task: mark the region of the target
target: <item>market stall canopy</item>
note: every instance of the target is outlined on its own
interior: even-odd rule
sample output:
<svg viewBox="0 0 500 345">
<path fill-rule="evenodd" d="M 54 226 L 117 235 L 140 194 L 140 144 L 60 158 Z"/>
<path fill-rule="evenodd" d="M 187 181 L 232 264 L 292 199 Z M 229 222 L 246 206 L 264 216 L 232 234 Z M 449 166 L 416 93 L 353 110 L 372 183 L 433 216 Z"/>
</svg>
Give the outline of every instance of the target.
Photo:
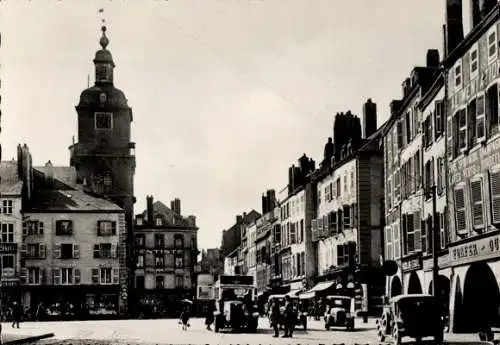
<svg viewBox="0 0 500 345">
<path fill-rule="evenodd" d="M 331 287 L 335 283 L 331 282 L 323 282 L 316 284 L 313 288 L 303 293 L 298 297 L 301 299 L 310 299 L 315 297 L 317 291 L 318 292 L 323 291 Z"/>
</svg>

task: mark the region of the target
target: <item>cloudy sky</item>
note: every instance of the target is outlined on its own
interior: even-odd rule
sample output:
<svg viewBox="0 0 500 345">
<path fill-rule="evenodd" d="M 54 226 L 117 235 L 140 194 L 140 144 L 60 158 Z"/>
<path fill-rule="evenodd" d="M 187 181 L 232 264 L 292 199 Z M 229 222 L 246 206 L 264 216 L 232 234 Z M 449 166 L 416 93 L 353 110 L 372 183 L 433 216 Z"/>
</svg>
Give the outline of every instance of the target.
<svg viewBox="0 0 500 345">
<path fill-rule="evenodd" d="M 401 83 L 415 65 L 424 65 L 427 48 L 441 48 L 444 0 L 214 0 L 116 1 L 4 1 L 0 3 L 0 28 L 2 35 L 0 59 L 3 159 L 12 159 L 17 143 L 27 143 L 38 166 L 50 160 L 57 165 L 69 165 L 68 148 L 77 129 L 76 105 L 81 91 L 87 87 L 87 74 L 94 80 L 92 59 L 99 45 L 101 19 L 97 9 L 104 8 L 111 51 L 115 61 L 115 85 L 124 91 L 134 112 L 133 139 L 136 143 L 137 166 L 135 184 L 137 198 L 136 211 L 144 209 L 146 193 L 168 204 L 175 197 L 181 198 L 183 214 L 196 214 L 200 229 L 198 242 L 202 248 L 220 245 L 221 231 L 234 223 L 235 215 L 254 208 L 260 211 L 260 195 L 268 188 L 282 189 L 287 183 L 288 168 L 305 152 L 319 162 L 327 138 L 332 135 L 332 119 L 336 112 L 349 110 L 361 115 L 362 102 L 371 97 L 378 105 L 379 125 L 388 118 L 389 101 L 401 97 Z"/>
</svg>

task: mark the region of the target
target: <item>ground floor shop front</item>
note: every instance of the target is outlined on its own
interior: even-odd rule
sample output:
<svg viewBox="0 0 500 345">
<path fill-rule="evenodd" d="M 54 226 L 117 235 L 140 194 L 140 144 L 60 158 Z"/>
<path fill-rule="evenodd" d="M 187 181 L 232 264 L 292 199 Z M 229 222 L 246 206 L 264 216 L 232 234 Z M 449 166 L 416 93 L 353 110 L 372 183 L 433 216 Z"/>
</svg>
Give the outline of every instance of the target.
<svg viewBox="0 0 500 345">
<path fill-rule="evenodd" d="M 134 290 L 134 300 L 136 301 L 134 309 L 134 317 L 145 318 L 153 318 L 178 317 L 182 311 L 185 304 L 182 300 L 188 300 L 194 303 L 194 289 L 143 289 L 143 290 Z M 197 311 L 193 307 L 193 312 Z"/>
<path fill-rule="evenodd" d="M 120 295 L 121 288 L 120 285 L 95 286 L 20 286 L 20 293 L 28 318 L 43 320 L 76 320 L 99 319 L 113 319 L 125 316 L 119 315 Z"/>
</svg>

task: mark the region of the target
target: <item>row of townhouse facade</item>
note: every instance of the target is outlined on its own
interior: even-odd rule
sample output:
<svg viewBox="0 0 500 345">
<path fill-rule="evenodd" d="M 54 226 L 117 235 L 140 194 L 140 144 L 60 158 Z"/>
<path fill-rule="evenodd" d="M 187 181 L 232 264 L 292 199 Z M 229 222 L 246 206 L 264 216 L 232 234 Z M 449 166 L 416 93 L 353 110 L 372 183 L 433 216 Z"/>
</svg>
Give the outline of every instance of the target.
<svg viewBox="0 0 500 345">
<path fill-rule="evenodd" d="M 385 260 L 397 262 L 397 272 L 387 278 L 386 293 L 390 296 L 406 293 L 433 293 L 433 251 L 436 256 L 438 279 L 435 284 L 449 318 L 450 329 L 455 332 L 475 332 L 484 324 L 498 327 L 500 323 L 500 295 L 498 282 L 500 278 L 500 165 L 499 94 L 500 69 L 499 54 L 500 6 L 497 1 L 472 1 L 447 1 L 443 59 L 438 64 L 437 51 L 428 51 L 427 66 L 423 68 L 417 67 L 403 84 L 403 98 L 391 102 L 391 116 L 384 131 L 385 210 L 384 251 Z M 470 31 L 464 35 L 464 6 L 471 9 Z"/>
<path fill-rule="evenodd" d="M 345 294 L 356 297 L 358 311 L 379 313 L 381 305 L 381 297 L 384 293 L 385 279 L 381 272 L 383 204 L 383 156 L 381 130 L 377 130 L 376 117 L 376 104 L 369 100 L 364 107 L 365 134 L 361 138 L 359 118 L 350 113 L 338 114 L 335 121 L 340 132 L 354 133 L 345 139 L 345 143 L 334 143 L 330 137 L 326 145 L 323 159 L 318 169 L 314 160 L 304 154 L 289 170 L 287 186 L 276 195 L 274 190 L 269 190 L 262 198 L 262 214 L 250 221 L 242 223 L 240 230 L 241 240 L 238 246 L 225 254 L 225 273 L 251 275 L 255 277 L 261 303 L 271 294 L 303 295 L 307 299 L 314 300 L 330 294 Z"/>
</svg>

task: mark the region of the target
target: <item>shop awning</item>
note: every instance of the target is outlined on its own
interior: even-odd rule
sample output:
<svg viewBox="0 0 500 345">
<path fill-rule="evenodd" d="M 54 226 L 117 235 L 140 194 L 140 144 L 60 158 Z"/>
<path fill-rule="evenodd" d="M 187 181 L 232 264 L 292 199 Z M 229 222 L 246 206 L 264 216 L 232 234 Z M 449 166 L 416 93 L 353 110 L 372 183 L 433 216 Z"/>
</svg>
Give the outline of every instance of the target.
<svg viewBox="0 0 500 345">
<path fill-rule="evenodd" d="M 292 297 L 297 297 L 299 293 L 302 290 L 298 289 L 296 290 L 292 290 L 286 294 L 287 296 Z"/>
<path fill-rule="evenodd" d="M 300 294 L 299 298 L 302 299 L 310 299 L 315 297 L 317 292 L 323 291 L 331 287 L 335 283 L 331 282 L 323 282 L 316 284 L 313 288 L 301 294 Z"/>
</svg>

